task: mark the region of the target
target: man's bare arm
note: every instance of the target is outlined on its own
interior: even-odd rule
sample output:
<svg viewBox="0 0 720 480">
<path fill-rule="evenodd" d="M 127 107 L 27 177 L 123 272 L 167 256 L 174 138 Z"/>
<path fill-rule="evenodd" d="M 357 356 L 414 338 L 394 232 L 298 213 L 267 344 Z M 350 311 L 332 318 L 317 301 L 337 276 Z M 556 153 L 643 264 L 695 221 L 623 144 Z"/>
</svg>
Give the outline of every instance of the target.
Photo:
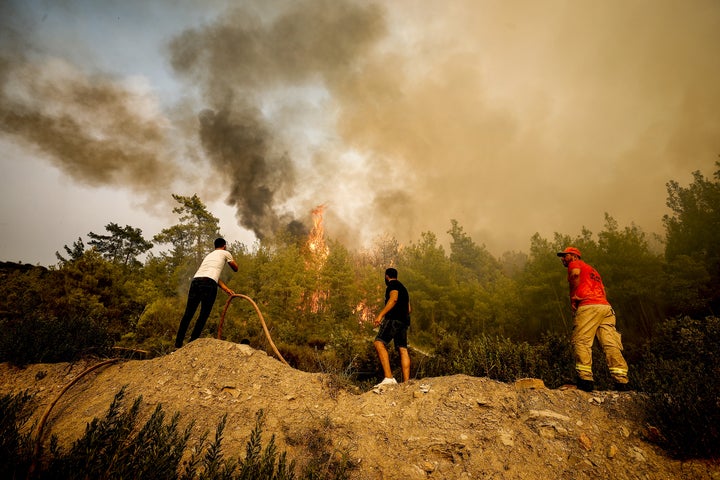
<svg viewBox="0 0 720 480">
<path fill-rule="evenodd" d="M 218 286 L 226 293 L 229 295 L 234 295 L 235 293 L 221 280 L 218 281 Z"/>
<path fill-rule="evenodd" d="M 389 298 L 385 306 L 381 311 L 376 318 L 374 322 L 374 326 L 378 326 L 382 321 L 383 318 L 395 305 L 397 303 L 399 294 L 397 290 L 391 290 Z"/>
</svg>

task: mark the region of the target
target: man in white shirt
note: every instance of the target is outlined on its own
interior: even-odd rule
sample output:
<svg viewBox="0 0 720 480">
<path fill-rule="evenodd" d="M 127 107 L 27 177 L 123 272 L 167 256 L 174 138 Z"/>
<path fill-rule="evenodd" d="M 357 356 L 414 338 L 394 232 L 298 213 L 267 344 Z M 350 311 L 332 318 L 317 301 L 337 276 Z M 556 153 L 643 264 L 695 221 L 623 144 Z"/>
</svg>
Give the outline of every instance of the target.
<svg viewBox="0 0 720 480">
<path fill-rule="evenodd" d="M 181 320 L 177 334 L 175 344 L 176 348 L 181 348 L 190 322 L 195 314 L 196 310 L 200 306 L 200 312 L 190 337 L 190 341 L 197 339 L 201 334 L 216 299 L 218 286 L 229 295 L 234 295 L 233 291 L 219 278 L 225 264 L 227 263 L 233 271 L 238 272 L 238 265 L 226 248 L 226 242 L 223 238 L 219 238 L 214 241 L 215 250 L 206 256 L 195 274 L 190 286 L 185 313 Z"/>
</svg>

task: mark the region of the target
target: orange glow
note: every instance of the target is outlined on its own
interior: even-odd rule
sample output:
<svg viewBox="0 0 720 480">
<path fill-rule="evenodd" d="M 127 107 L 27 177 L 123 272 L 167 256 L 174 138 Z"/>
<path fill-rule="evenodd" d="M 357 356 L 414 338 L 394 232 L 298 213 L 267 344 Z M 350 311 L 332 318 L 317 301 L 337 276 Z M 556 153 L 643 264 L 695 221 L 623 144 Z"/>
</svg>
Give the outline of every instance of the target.
<svg viewBox="0 0 720 480">
<path fill-rule="evenodd" d="M 365 301 L 361 301 L 353 310 L 353 314 L 356 314 L 358 317 L 358 323 L 363 324 L 367 322 L 372 322 L 374 319 L 373 313 Z"/>
<path fill-rule="evenodd" d="M 313 227 L 310 232 L 306 245 L 310 255 L 306 262 L 306 268 L 312 268 L 319 274 L 329 254 L 329 248 L 325 242 L 325 238 L 323 222 L 323 214 L 325 210 L 325 205 L 319 205 L 312 210 L 313 223 Z M 310 294 L 309 303 L 310 301 L 310 312 L 317 313 L 321 310 L 322 304 L 328 297 L 328 292 L 319 288 Z"/>
<path fill-rule="evenodd" d="M 323 220 L 323 214 L 325 210 L 325 205 L 319 205 L 312 210 L 313 224 L 313 228 L 311 229 L 307 243 L 308 248 L 315 258 L 313 259 L 317 262 L 319 262 L 321 267 L 329 253 L 329 249 L 325 242 Z"/>
</svg>

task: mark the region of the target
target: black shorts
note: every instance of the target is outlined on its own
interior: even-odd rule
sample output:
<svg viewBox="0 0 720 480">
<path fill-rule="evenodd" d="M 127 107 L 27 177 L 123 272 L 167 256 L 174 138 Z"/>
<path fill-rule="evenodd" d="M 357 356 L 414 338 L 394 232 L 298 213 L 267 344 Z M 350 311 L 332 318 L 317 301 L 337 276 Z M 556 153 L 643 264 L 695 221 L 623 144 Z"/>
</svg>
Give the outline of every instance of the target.
<svg viewBox="0 0 720 480">
<path fill-rule="evenodd" d="M 387 347 L 391 341 L 393 341 L 396 349 L 401 348 L 407 348 L 407 334 L 409 326 L 401 320 L 385 318 L 381 324 L 377 335 L 375 339 L 376 341 L 380 341 Z"/>
</svg>

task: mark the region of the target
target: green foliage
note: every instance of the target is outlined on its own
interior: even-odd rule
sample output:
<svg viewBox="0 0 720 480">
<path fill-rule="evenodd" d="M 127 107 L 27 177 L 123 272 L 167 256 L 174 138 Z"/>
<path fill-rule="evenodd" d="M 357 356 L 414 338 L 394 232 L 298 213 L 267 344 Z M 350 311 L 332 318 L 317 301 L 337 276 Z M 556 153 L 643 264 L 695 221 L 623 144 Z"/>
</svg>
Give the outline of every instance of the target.
<svg viewBox="0 0 720 480">
<path fill-rule="evenodd" d="M 124 386 L 115 396 L 105 416 L 101 419 L 95 418 L 87 425 L 84 435 L 72 444 L 68 451 L 61 451 L 54 436 L 48 451 L 40 449 L 36 458 L 26 424 L 33 411 L 32 397 L 26 393 L 0 396 L 0 475 L 0 479 L 27 478 L 41 480 L 65 480 L 95 478 L 114 479 L 133 478 L 153 480 L 171 479 L 192 480 L 294 480 L 299 469 L 301 479 L 346 479 L 357 466 L 350 458 L 349 452 L 335 447 L 333 440 L 333 428 L 329 418 L 322 419 L 317 426 L 287 441 L 300 449 L 305 460 L 300 468 L 294 460 L 288 461 L 287 453 L 278 451 L 274 434 L 263 448 L 264 411 L 256 412 L 255 425 L 247 442 L 243 458 L 226 458 L 222 445 L 227 416 L 223 416 L 217 426 L 214 441 L 207 443 L 207 432 L 202 434 L 195 445 L 189 446 L 193 422 L 184 428 L 180 429 L 180 416 L 176 413 L 168 420 L 160 404 L 143 425 L 139 425 L 141 397 L 137 398 L 128 409 L 124 407 L 125 391 Z"/>
<path fill-rule="evenodd" d="M 262 310 L 266 320 L 273 321 L 279 331 L 279 338 L 289 341 L 293 341 L 293 336 L 297 335 L 297 325 L 302 318 L 303 303 L 307 298 L 306 292 L 311 289 L 306 288 L 311 282 L 311 274 L 305 267 L 305 263 L 298 247 L 292 244 L 278 245 L 271 253 L 271 257 L 258 266 L 259 281 L 262 286 L 255 294 L 255 302 L 262 306 Z M 296 337 L 300 343 L 305 339 Z"/>
<path fill-rule="evenodd" d="M 143 307 L 139 300 L 136 288 L 142 284 L 137 273 L 125 272 L 122 268 L 103 259 L 99 253 L 92 250 L 84 253 L 76 260 L 66 262 L 56 269 L 23 271 L 17 270 L 6 276 L 6 282 L 0 283 L 0 295 L 6 299 L 6 309 L 13 314 L 0 317 L 0 325 L 7 334 L 0 338 L 0 361 L 10 361 L 20 364 L 39 362 L 70 361 L 85 353 L 103 354 L 123 334 L 133 327 Z"/>
<path fill-rule="evenodd" d="M 420 376 L 438 376 L 454 374 L 463 374 L 481 377 L 486 377 L 509 383 L 525 377 L 541 378 L 549 387 L 554 388 L 573 380 L 572 357 L 569 341 L 564 337 L 549 334 L 544 338 L 545 342 L 535 346 L 524 342 L 516 343 L 507 338 L 483 336 L 469 340 L 460 340 L 451 334 L 441 340 L 432 358 L 425 362 L 422 371 L 418 372 Z"/>
<path fill-rule="evenodd" d="M 184 306 L 179 298 L 161 297 L 149 304 L 143 312 L 138 322 L 133 336 L 133 340 L 137 345 L 146 347 L 149 342 L 155 342 L 158 340 L 174 341 L 180 319 L 184 310 Z"/>
<path fill-rule="evenodd" d="M 700 171 L 693 172 L 693 182 L 687 187 L 681 187 L 677 181 L 669 181 L 667 185 L 668 192 L 667 205 L 673 213 L 662 218 L 666 229 L 666 245 L 665 256 L 670 267 L 669 272 L 672 276 L 686 272 L 688 264 L 695 264 L 694 269 L 699 270 L 703 265 L 708 273 L 702 272 L 694 283 L 688 278 L 690 285 L 686 285 L 687 299 L 680 299 L 685 309 L 676 313 L 700 317 L 711 314 L 720 306 L 720 162 L 716 162 L 716 170 L 712 179 L 706 178 Z M 678 262 L 682 256 L 690 257 Z M 671 287 L 667 292 L 673 292 Z"/>
<path fill-rule="evenodd" d="M 705 177 L 698 171 L 693 172 L 693 183 L 687 187 L 681 187 L 677 181 L 668 181 L 667 188 L 668 192 L 667 205 L 672 211 L 673 215 L 665 215 L 663 219 L 666 227 L 667 239 L 666 255 L 669 260 L 678 255 L 687 254 L 694 255 L 704 253 L 713 261 L 720 259 L 720 249 L 718 238 L 720 227 L 720 174 L 720 162 L 716 162 L 717 169 L 714 173 L 714 181 Z"/>
<path fill-rule="evenodd" d="M 136 258 L 152 248 L 152 243 L 143 238 L 141 229 L 132 227 L 128 225 L 121 227 L 117 224 L 110 222 L 105 228 L 111 235 L 96 234 L 90 231 L 88 235 L 91 239 L 90 244 L 107 259 L 112 262 L 127 266 L 137 267 L 143 264 Z"/>
<path fill-rule="evenodd" d="M 29 318 L 0 320 L 0 328 L 4 332 L 0 339 L 0 361 L 12 362 L 17 365 L 24 365 L 32 363 L 48 363 L 74 360 L 85 354 L 104 355 L 113 344 L 113 339 L 104 325 L 88 318 L 74 316 L 61 321 L 53 317 L 48 317 L 38 314 Z"/>
<path fill-rule="evenodd" d="M 479 246 L 465 233 L 463 229 L 456 220 L 451 220 L 452 229 L 447 232 L 451 236 L 452 240 L 450 244 L 450 252 L 449 260 L 462 268 L 459 275 L 460 281 L 471 279 L 477 280 L 484 284 L 490 284 L 502 275 L 499 261 L 492 256 L 484 246 Z"/>
<path fill-rule="evenodd" d="M 321 295 L 322 301 L 318 313 L 331 313 L 332 317 L 341 319 L 351 317 L 353 313 L 353 308 L 360 300 L 360 294 L 356 285 L 351 253 L 339 242 L 333 241 L 328 244 L 329 253 L 319 273 L 317 290 Z"/>
<path fill-rule="evenodd" d="M 714 284 L 707 265 L 701 260 L 688 255 L 681 254 L 674 257 L 665 267 L 665 282 L 663 290 L 667 307 L 667 313 L 670 317 L 685 314 L 690 314 L 694 312 L 701 312 L 707 308 L 711 290 Z"/>
<path fill-rule="evenodd" d="M 179 215 L 180 223 L 163 230 L 152 239 L 156 242 L 162 244 L 169 244 L 173 247 L 170 252 L 162 255 L 176 268 L 182 267 L 188 261 L 196 267 L 200 263 L 207 252 L 208 248 L 212 248 L 214 240 L 220 235 L 219 224 L 219 219 L 210 213 L 205 205 L 196 194 L 190 197 L 173 194 L 173 199 L 181 205 L 174 208 L 173 212 Z"/>
<path fill-rule="evenodd" d="M 598 234 L 598 246 L 597 259 L 593 262 L 603 278 L 609 300 L 620 315 L 620 325 L 627 335 L 631 328 L 638 337 L 644 338 L 652 334 L 653 326 L 663 320 L 662 307 L 664 303 L 662 283 L 664 279 L 662 255 L 651 251 L 650 244 L 644 232 L 635 225 L 621 229 L 613 218 L 606 214 L 605 230 Z M 632 319 L 632 322 L 623 322 L 624 318 Z"/>
<path fill-rule="evenodd" d="M 568 289 L 565 270 L 556 255 L 560 245 L 571 242 L 566 239 L 558 238 L 552 243 L 535 233 L 531 240 L 530 254 L 522 271 L 518 273 L 516 282 L 518 294 L 518 313 L 515 318 L 508 321 L 507 330 L 514 338 L 530 340 L 536 340 L 544 332 L 550 330 L 569 330 L 572 324 L 571 313 L 569 306 Z"/>
<path fill-rule="evenodd" d="M 720 373 L 720 361 L 717 356 L 720 351 L 720 317 L 709 317 L 704 320 L 693 320 L 686 317 L 667 321 L 658 328 L 657 335 L 645 345 L 644 359 L 641 367 L 637 369 L 633 377 L 639 388 L 649 393 L 646 409 L 648 423 L 658 428 L 662 434 L 660 442 L 662 446 L 675 455 L 682 458 L 700 457 L 705 458 L 717 457 L 720 452 L 720 410 L 717 403 L 720 398 L 720 384 L 716 381 Z"/>
<path fill-rule="evenodd" d="M 73 243 L 72 249 L 66 245 L 63 247 L 69 258 L 67 258 L 62 255 L 57 251 L 55 252 L 56 257 L 61 264 L 70 261 L 77 260 L 82 256 L 85 251 L 85 246 L 82 240 L 82 238 L 78 237 L 77 241 Z"/>
<path fill-rule="evenodd" d="M 13 395 L 8 394 L 0 397 L 0 467 L 0 479 L 7 479 L 24 478 L 32 462 L 33 445 L 27 423 L 35 408 L 32 402 L 32 398 L 26 391 Z"/>
<path fill-rule="evenodd" d="M 285 452 L 278 454 L 277 448 L 275 444 L 275 436 L 273 435 L 263 451 L 262 446 L 262 428 L 264 424 L 264 412 L 261 410 L 256 413 L 256 421 L 255 426 L 246 445 L 246 452 L 244 460 L 240 461 L 238 468 L 238 474 L 235 478 L 238 480 L 249 480 L 260 479 L 277 480 L 290 479 L 294 478 L 294 471 L 295 465 L 294 461 L 289 464 L 287 462 L 287 457 Z"/>
<path fill-rule="evenodd" d="M 136 286 L 141 283 L 141 278 L 137 272 L 127 272 L 118 265 L 106 260 L 95 250 L 86 251 L 79 259 L 64 264 L 58 269 L 53 271 L 44 288 L 46 301 L 45 310 L 49 309 L 60 319 L 84 318 L 88 320 L 105 326 L 113 337 L 118 338 L 129 329 L 132 323 L 136 322 L 144 305 L 138 302 Z"/>
</svg>

